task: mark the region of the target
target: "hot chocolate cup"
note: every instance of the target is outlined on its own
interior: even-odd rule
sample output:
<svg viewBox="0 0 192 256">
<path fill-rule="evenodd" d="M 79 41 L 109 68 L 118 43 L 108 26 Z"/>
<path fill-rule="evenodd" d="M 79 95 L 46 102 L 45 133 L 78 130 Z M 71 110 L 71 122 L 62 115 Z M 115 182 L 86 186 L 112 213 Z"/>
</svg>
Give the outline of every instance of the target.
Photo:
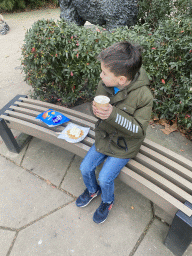
<svg viewBox="0 0 192 256">
<path fill-rule="evenodd" d="M 94 100 L 96 108 L 99 109 L 102 107 L 107 107 L 109 105 L 110 99 L 109 97 L 103 95 L 99 95 L 95 97 Z"/>
</svg>

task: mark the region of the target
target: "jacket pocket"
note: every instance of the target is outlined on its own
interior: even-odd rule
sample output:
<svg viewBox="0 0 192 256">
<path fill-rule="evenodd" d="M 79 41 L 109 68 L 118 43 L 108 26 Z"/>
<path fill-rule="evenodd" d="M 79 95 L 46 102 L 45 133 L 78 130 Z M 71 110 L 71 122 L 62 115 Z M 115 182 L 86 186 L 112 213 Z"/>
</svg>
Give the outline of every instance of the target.
<svg viewBox="0 0 192 256">
<path fill-rule="evenodd" d="M 125 106 L 118 106 L 118 108 L 130 115 L 133 116 L 134 113 L 136 109 L 131 107 L 127 105 L 123 105 Z"/>
</svg>

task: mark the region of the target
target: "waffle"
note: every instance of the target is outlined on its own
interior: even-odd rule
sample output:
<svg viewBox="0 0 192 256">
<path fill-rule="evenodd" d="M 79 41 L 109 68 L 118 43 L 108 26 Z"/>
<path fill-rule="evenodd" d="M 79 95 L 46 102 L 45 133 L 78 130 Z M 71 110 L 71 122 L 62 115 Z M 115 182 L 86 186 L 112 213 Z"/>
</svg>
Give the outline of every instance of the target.
<svg viewBox="0 0 192 256">
<path fill-rule="evenodd" d="M 68 137 L 72 139 L 78 139 L 84 135 L 84 133 L 81 129 L 81 132 L 79 136 L 77 137 L 74 135 L 70 134 L 70 130 L 71 130 L 70 128 L 67 132 Z"/>
</svg>

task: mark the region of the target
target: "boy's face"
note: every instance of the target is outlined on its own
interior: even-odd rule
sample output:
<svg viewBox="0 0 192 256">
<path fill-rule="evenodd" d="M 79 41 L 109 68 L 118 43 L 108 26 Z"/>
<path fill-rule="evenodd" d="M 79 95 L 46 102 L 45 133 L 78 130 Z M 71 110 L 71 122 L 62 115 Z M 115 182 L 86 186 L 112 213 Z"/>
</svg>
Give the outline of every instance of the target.
<svg viewBox="0 0 192 256">
<path fill-rule="evenodd" d="M 114 73 L 113 73 L 109 70 L 110 69 L 106 67 L 102 61 L 101 64 L 101 68 L 102 72 L 101 72 L 100 76 L 104 84 L 108 87 L 118 87 L 120 89 L 124 88 L 126 86 L 128 81 L 126 77 L 122 76 L 115 76 Z M 122 83 L 122 79 L 123 77 L 124 81 Z"/>
<path fill-rule="evenodd" d="M 114 87 L 118 86 L 119 81 L 118 77 L 115 76 L 114 73 L 113 73 L 106 67 L 105 66 L 103 62 L 101 62 L 101 68 L 102 72 L 101 72 L 100 76 L 104 84 L 108 87 Z"/>
</svg>

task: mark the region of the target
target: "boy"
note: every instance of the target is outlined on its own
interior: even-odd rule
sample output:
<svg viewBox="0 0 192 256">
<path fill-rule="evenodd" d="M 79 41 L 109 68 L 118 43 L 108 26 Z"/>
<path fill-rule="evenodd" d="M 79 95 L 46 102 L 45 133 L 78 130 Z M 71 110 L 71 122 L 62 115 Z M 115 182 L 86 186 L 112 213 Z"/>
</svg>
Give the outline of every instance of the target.
<svg viewBox="0 0 192 256">
<path fill-rule="evenodd" d="M 153 98 L 149 88 L 148 89 L 149 81 L 146 73 L 142 66 L 142 57 L 139 48 L 127 42 L 121 42 L 113 45 L 104 50 L 99 54 L 98 59 L 101 63 L 101 67 L 102 71 L 100 75 L 101 79 L 95 95 L 104 95 L 110 97 L 110 103 L 108 107 L 104 107 L 97 109 L 93 100 L 92 108 L 95 116 L 99 116 L 99 120 L 96 124 L 95 133 L 95 143 L 91 148 L 82 162 L 80 168 L 86 188 L 86 190 L 80 195 L 76 201 L 77 207 L 84 207 L 90 203 L 92 199 L 101 194 L 102 203 L 93 215 L 94 222 L 101 223 L 105 221 L 114 203 L 114 181 L 124 166 L 128 163 L 129 159 L 135 157 L 138 152 L 146 134 L 146 130 L 151 116 Z M 99 174 L 99 186 L 95 176 L 95 168 L 103 162 L 103 166 Z"/>
</svg>

